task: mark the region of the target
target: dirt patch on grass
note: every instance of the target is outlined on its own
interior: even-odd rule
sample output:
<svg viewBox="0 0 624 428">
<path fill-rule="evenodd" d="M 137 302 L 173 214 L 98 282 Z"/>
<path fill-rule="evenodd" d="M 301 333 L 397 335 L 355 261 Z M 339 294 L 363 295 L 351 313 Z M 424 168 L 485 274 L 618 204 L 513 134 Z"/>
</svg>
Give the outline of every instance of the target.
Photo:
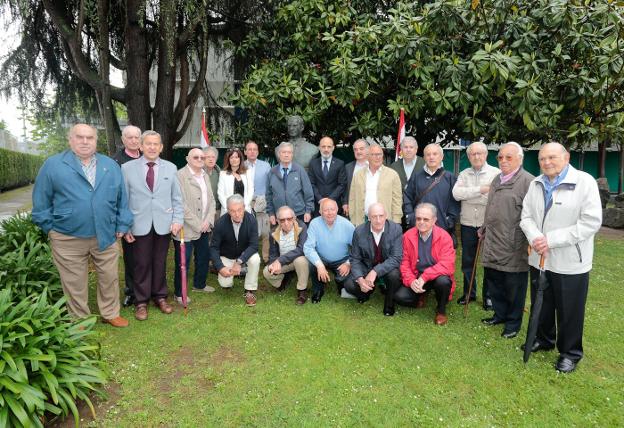
<svg viewBox="0 0 624 428">
<path fill-rule="evenodd" d="M 226 364 L 230 363 L 234 363 L 236 364 L 241 363 L 245 360 L 244 355 L 240 352 L 232 348 L 224 346 L 220 346 L 213 354 L 211 359 L 212 367 L 219 368 Z"/>
<path fill-rule="evenodd" d="M 97 419 L 102 419 L 110 409 L 114 407 L 121 397 L 121 386 L 115 383 L 109 383 L 103 388 L 107 395 L 106 399 L 99 398 L 96 394 L 90 397 L 95 410 Z M 88 405 L 82 401 L 76 403 L 79 412 L 80 426 L 85 426 L 89 423 L 95 420 Z M 75 427 L 75 423 L 73 415 L 71 413 L 66 419 L 62 420 L 56 419 L 45 425 L 46 427 L 53 428 L 71 428 Z"/>
<path fill-rule="evenodd" d="M 598 234 L 600 238 L 615 240 L 624 239 L 624 230 L 620 229 L 614 229 L 606 227 L 601 227 L 601 228 Z"/>
</svg>

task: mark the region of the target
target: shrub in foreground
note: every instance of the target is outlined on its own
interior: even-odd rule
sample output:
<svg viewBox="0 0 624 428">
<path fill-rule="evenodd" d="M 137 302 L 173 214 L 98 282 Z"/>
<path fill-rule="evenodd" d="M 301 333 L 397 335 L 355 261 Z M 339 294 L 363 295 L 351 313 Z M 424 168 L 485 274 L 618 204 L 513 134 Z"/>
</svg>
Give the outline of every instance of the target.
<svg viewBox="0 0 624 428">
<path fill-rule="evenodd" d="M 90 339 L 95 321 L 94 317 L 76 321 L 72 320 L 66 311 L 64 297 L 51 305 L 48 301 L 48 292 L 31 296 L 15 303 L 10 289 L 0 290 L 0 427 L 27 426 L 42 427 L 47 420 L 55 415 L 62 417 L 73 414 L 77 426 L 79 422 L 79 415 L 75 402 L 83 399 L 95 414 L 89 395 L 93 392 L 99 392 L 106 379 L 99 353 L 99 346 Z"/>
</svg>

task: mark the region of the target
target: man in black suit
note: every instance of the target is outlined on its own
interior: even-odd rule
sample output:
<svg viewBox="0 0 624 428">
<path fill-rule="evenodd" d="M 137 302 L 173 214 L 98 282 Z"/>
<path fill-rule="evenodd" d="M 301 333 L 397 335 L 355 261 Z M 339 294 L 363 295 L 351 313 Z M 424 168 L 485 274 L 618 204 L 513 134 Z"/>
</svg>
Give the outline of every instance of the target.
<svg viewBox="0 0 624 428">
<path fill-rule="evenodd" d="M 340 200 L 346 189 L 346 183 L 347 179 L 344 162 L 332 156 L 335 147 L 333 141 L 330 137 L 324 136 L 319 143 L 319 149 L 321 156 L 311 160 L 309 166 L 308 174 L 314 192 L 315 202 L 315 216 L 319 216 L 319 200 L 327 198 L 334 200 Z"/>
<path fill-rule="evenodd" d="M 256 218 L 245 210 L 243 197 L 238 194 L 234 194 L 227 199 L 227 213 L 218 220 L 214 228 L 210 246 L 211 259 L 218 272 L 218 283 L 223 288 L 232 288 L 234 277 L 240 275 L 244 264 L 248 265 L 244 283 L 245 293 L 245 299 L 247 306 L 256 306 L 255 292 L 258 287 L 258 276 L 260 264 L 260 257 L 258 253 L 258 232 Z"/>
<path fill-rule="evenodd" d="M 364 139 L 359 139 L 354 142 L 352 146 L 354 154 L 355 160 L 346 164 L 345 167 L 347 181 L 346 184 L 346 190 L 342 199 L 342 210 L 347 219 L 349 216 L 349 209 L 348 205 L 349 201 L 349 195 L 351 183 L 355 172 L 359 171 L 359 170 L 368 166 L 368 157 L 369 143 Z"/>
</svg>

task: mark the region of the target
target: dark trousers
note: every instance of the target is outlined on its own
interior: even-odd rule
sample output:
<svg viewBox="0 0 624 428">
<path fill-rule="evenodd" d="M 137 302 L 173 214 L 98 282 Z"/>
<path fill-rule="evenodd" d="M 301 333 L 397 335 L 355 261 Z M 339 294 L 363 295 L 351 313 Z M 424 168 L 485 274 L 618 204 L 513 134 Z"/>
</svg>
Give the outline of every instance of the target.
<svg viewBox="0 0 624 428">
<path fill-rule="evenodd" d="M 133 244 L 133 252 L 135 263 L 134 271 L 136 304 L 147 303 L 151 297 L 154 301 L 167 297 L 166 268 L 166 261 L 169 245 L 170 235 L 158 235 L 152 227 L 149 233 L 143 236 L 135 236 L 136 240 Z"/>
<path fill-rule="evenodd" d="M 556 337 L 556 346 L 561 356 L 578 362 L 583 356 L 582 338 L 583 334 L 585 306 L 588 292 L 589 278 L 589 273 L 566 275 L 545 271 L 549 286 L 544 292 L 544 298 L 537 333 L 537 341 L 548 346 L 554 346 Z M 531 266 L 531 300 L 534 301 L 537 290 L 537 281 L 539 277 L 539 271 Z"/>
<path fill-rule="evenodd" d="M 344 283 L 351 275 L 343 276 L 339 275 L 338 271 L 338 267 L 345 262 L 348 258 L 332 262 L 322 260 L 323 263 L 328 272 L 333 272 L 338 291 L 344 287 Z M 309 262 L 309 273 L 312 283 L 312 291 L 313 295 L 318 295 L 322 296 L 324 293 L 325 283 L 319 281 L 318 276 L 317 270 L 316 266 Z"/>
<path fill-rule="evenodd" d="M 475 260 L 477 256 L 478 238 L 477 230 L 480 228 L 461 225 L 462 264 L 464 290 L 463 293 L 465 297 L 468 294 L 470 281 Z M 470 295 L 470 301 L 475 301 L 477 294 L 477 288 L 478 279 L 475 271 L 474 281 L 471 294 Z M 483 302 L 490 297 L 489 291 L 487 287 L 487 283 L 484 279 L 483 283 L 482 294 Z"/>
<path fill-rule="evenodd" d="M 395 268 L 382 277 L 378 277 L 375 282 L 376 286 L 374 289 L 366 293 L 362 291 L 357 283 L 350 274 L 349 278 L 345 281 L 344 286 L 345 290 L 356 297 L 361 302 L 368 300 L 377 287 L 379 287 L 380 279 L 382 279 L 386 290 L 381 290 L 385 293 L 384 304 L 384 310 L 390 310 L 394 309 L 394 295 L 401 286 L 401 278 L 399 269 Z"/>
<path fill-rule="evenodd" d="M 437 305 L 436 309 L 437 313 L 444 314 L 446 313 L 446 306 L 449 299 L 452 286 L 452 279 L 445 275 L 442 275 L 426 283 L 423 287 L 426 293 L 433 289 L 436 297 Z M 401 286 L 394 295 L 394 299 L 397 304 L 404 306 L 409 306 L 413 307 L 423 295 L 415 292 L 409 287 Z"/>
<path fill-rule="evenodd" d="M 518 332 L 521 326 L 528 284 L 528 272 L 505 272 L 490 268 L 484 268 L 485 281 L 488 282 L 489 291 L 491 296 L 494 312 L 494 318 L 505 323 L 504 333 Z"/>
<path fill-rule="evenodd" d="M 198 239 L 189 242 L 185 242 L 185 266 L 188 273 L 193 252 L 195 256 L 194 258 L 195 264 L 193 282 L 193 287 L 199 289 L 205 288 L 209 267 L 209 251 L 210 233 L 202 233 Z M 174 280 L 174 292 L 175 296 L 181 297 L 181 271 L 180 260 L 181 262 L 180 241 L 174 240 L 175 265 Z"/>
<path fill-rule="evenodd" d="M 125 283 L 124 294 L 127 296 L 134 296 L 134 277 L 133 272 L 135 261 L 134 263 L 133 250 L 133 243 L 128 243 L 123 237 L 121 240 L 123 252 L 124 269 Z"/>
</svg>

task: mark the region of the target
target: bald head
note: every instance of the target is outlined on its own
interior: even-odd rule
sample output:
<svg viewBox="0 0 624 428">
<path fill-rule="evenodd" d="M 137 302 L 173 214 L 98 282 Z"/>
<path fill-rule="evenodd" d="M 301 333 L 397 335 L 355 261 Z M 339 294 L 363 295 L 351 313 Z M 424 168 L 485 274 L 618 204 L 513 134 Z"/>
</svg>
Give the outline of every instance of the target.
<svg viewBox="0 0 624 428">
<path fill-rule="evenodd" d="M 541 171 L 546 176 L 552 181 L 555 180 L 568 165 L 569 163 L 570 156 L 564 146 L 556 142 L 552 142 L 544 145 L 540 150 L 538 155 L 538 159 Z"/>
<path fill-rule="evenodd" d="M 199 174 L 204 165 L 204 160 L 205 156 L 202 150 L 198 148 L 194 148 L 189 150 L 186 159 L 188 165 L 195 174 Z"/>
<path fill-rule="evenodd" d="M 371 228 L 375 233 L 379 233 L 383 231 L 387 217 L 387 214 L 384 206 L 380 203 L 375 203 L 370 205 L 368 211 L 367 215 L 369 220 L 371 224 Z"/>
</svg>

